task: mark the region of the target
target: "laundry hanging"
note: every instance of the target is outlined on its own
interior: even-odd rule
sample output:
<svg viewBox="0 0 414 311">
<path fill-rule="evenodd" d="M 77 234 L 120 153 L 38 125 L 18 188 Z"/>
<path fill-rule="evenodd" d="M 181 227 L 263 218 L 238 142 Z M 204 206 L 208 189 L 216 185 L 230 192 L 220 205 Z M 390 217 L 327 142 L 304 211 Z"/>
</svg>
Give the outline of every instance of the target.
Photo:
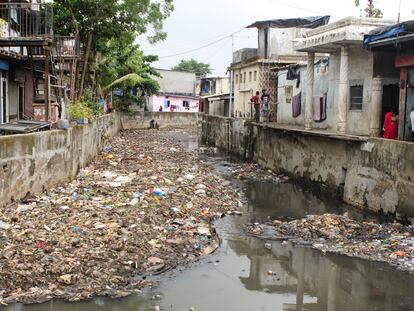
<svg viewBox="0 0 414 311">
<path fill-rule="evenodd" d="M 316 96 L 314 96 L 313 105 L 313 120 L 316 122 L 322 122 L 326 120 L 327 114 L 326 110 L 327 106 L 327 93 L 326 93 L 321 96 L 320 95 Z"/>
<path fill-rule="evenodd" d="M 292 115 L 294 118 L 298 117 L 301 113 L 301 91 L 300 93 L 293 97 L 292 100 Z"/>
</svg>

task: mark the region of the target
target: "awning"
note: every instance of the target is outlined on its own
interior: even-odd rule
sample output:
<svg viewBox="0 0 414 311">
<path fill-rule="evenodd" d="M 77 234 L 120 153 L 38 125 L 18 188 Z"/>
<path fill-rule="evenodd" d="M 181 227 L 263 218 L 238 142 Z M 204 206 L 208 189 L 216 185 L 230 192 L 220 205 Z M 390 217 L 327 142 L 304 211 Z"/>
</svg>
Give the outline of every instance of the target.
<svg viewBox="0 0 414 311">
<path fill-rule="evenodd" d="M 377 28 L 373 30 L 364 36 L 364 47 L 367 48 L 370 46 L 370 43 L 382 40 L 396 37 L 414 32 L 414 21 L 407 21 L 395 25 L 384 27 Z"/>
<path fill-rule="evenodd" d="M 247 28 L 263 28 L 267 27 L 272 28 L 294 28 L 292 27 L 301 28 L 316 28 L 328 24 L 330 18 L 329 14 L 325 16 L 319 16 L 299 18 L 279 19 L 260 21 L 258 21 L 246 27 Z"/>
<path fill-rule="evenodd" d="M 48 122 L 39 121 L 19 120 L 19 121 L 12 123 L 8 123 L 0 125 L 0 133 L 11 134 L 23 134 L 35 132 L 45 130 L 49 130 L 50 126 Z"/>
</svg>

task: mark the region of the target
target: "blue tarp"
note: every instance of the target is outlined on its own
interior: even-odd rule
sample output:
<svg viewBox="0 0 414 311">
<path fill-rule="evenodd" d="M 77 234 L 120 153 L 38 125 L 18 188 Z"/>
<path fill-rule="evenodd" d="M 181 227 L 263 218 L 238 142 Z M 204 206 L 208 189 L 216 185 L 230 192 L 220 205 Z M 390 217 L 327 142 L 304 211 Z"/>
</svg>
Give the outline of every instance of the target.
<svg viewBox="0 0 414 311">
<path fill-rule="evenodd" d="M 364 43 L 363 43 L 365 48 L 368 48 L 370 43 L 373 42 L 397 36 L 401 34 L 403 34 L 409 31 L 411 31 L 411 27 L 413 26 L 413 21 L 407 21 L 409 22 L 405 22 L 398 24 L 390 26 L 377 28 L 373 30 L 367 35 L 364 36 Z"/>
<path fill-rule="evenodd" d="M 0 59 L 0 70 L 8 71 L 9 69 L 9 62 L 5 60 Z"/>
<path fill-rule="evenodd" d="M 279 19 L 260 21 L 258 21 L 246 27 L 249 28 L 263 28 L 267 27 L 272 28 L 294 28 L 292 27 L 301 28 L 316 28 L 328 24 L 330 16 L 318 16 L 298 18 Z"/>
</svg>

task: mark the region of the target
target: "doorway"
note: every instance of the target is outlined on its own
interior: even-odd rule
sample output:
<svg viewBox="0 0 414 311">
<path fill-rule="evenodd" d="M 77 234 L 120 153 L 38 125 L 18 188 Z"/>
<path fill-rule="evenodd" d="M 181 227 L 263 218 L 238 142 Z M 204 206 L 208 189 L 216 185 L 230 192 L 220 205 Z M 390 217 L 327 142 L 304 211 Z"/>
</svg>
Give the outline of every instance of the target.
<svg viewBox="0 0 414 311">
<path fill-rule="evenodd" d="M 385 85 L 383 86 L 382 107 L 382 112 L 380 128 L 381 128 L 381 138 L 383 135 L 383 131 L 382 131 L 384 123 L 385 118 L 385 114 L 391 111 L 394 111 L 398 116 L 399 108 L 399 94 L 400 90 L 398 84 L 392 84 L 390 85 Z"/>
<path fill-rule="evenodd" d="M 24 91 L 24 87 L 23 85 L 19 85 L 18 90 L 18 119 L 24 119 L 24 102 L 25 104 L 24 95 L 25 95 Z"/>
<path fill-rule="evenodd" d="M 0 124 L 8 123 L 9 121 L 9 113 L 8 92 L 8 84 L 7 75 L 4 71 L 1 75 L 0 84 Z"/>
</svg>

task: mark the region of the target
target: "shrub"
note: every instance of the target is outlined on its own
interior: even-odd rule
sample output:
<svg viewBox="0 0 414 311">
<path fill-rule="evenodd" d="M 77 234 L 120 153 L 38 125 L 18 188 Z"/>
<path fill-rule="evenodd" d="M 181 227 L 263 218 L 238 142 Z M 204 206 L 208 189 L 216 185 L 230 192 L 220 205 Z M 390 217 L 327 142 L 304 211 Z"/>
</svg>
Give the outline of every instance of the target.
<svg viewBox="0 0 414 311">
<path fill-rule="evenodd" d="M 74 104 L 70 104 L 68 108 L 68 112 L 71 119 L 74 120 L 80 120 L 90 118 L 94 115 L 93 114 L 92 110 L 87 106 L 87 104 L 81 101 L 79 101 Z"/>
</svg>

